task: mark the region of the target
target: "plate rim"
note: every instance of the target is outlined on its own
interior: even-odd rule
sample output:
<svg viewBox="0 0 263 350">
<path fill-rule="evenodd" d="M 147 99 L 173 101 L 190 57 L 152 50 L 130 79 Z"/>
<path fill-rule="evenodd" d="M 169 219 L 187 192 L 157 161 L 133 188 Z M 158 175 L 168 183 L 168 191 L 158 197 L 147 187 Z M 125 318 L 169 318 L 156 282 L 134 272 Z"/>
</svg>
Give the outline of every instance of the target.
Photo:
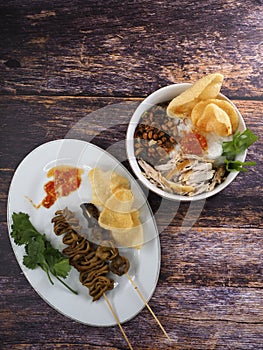
<svg viewBox="0 0 263 350">
<path fill-rule="evenodd" d="M 65 142 L 75 142 L 83 145 L 83 147 L 90 147 L 96 149 L 112 159 L 119 166 L 136 182 L 140 192 L 145 200 L 148 209 L 151 215 L 151 219 L 157 233 L 156 237 L 151 241 L 156 241 L 156 250 L 158 259 L 156 263 L 156 273 L 151 290 L 145 299 L 148 303 L 152 297 L 156 289 L 160 275 L 161 261 L 161 247 L 158 227 L 150 205 L 139 183 L 135 181 L 133 174 L 115 157 L 107 151 L 100 147 L 92 143 L 87 141 L 69 138 L 64 139 L 58 139 L 45 142 L 34 148 L 24 156 L 15 169 L 8 189 L 7 208 L 7 226 L 8 234 L 12 249 L 18 265 L 30 286 L 45 302 L 48 305 L 56 311 L 69 319 L 88 326 L 105 327 L 110 327 L 118 324 L 115 320 L 110 323 L 104 324 L 85 322 L 61 310 L 51 302 L 42 294 L 40 290 L 35 288 L 32 284 L 27 272 L 27 268 L 20 262 L 15 248 L 20 246 L 15 244 L 11 235 L 12 214 L 10 208 L 11 196 L 11 192 L 13 188 L 15 179 L 16 179 L 20 170 L 23 166 L 25 161 L 40 150 L 40 149 L 53 144 L 61 145 Z M 121 325 L 136 317 L 144 308 L 145 304 L 143 303 L 136 312 L 132 312 L 131 315 L 120 321 Z M 133 287 L 129 281 L 126 282 L 130 284 L 132 289 Z M 54 160 L 58 160 L 54 156 Z M 143 243 L 148 244 L 149 242 Z"/>
</svg>

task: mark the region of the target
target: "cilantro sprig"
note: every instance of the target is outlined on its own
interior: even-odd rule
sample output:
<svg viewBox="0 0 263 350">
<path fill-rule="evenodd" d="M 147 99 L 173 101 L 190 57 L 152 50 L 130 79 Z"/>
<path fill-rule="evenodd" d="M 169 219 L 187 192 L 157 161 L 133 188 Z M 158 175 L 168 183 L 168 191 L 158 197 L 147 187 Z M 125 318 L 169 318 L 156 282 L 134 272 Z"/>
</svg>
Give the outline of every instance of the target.
<svg viewBox="0 0 263 350">
<path fill-rule="evenodd" d="M 23 264 L 30 269 L 34 269 L 40 266 L 45 271 L 51 284 L 54 284 L 51 277 L 51 274 L 68 289 L 75 294 L 79 294 L 63 281 L 60 277 L 65 278 L 67 277 L 71 267 L 67 258 L 65 258 L 61 252 L 53 247 L 50 242 L 46 239 L 45 235 L 38 232 L 31 222 L 28 214 L 20 212 L 21 213 L 13 213 L 12 216 L 13 223 L 11 227 L 12 229 L 11 236 L 16 244 L 20 246 L 25 244 L 25 250 L 26 254 L 23 258 Z"/>
<path fill-rule="evenodd" d="M 251 145 L 259 139 L 250 129 L 246 129 L 242 134 L 240 131 L 236 132 L 233 136 L 232 140 L 228 142 L 223 142 L 222 146 L 223 150 L 222 156 L 225 157 L 224 162 L 225 162 L 227 171 L 243 171 L 243 172 L 247 171 L 246 166 L 252 166 L 256 165 L 256 162 L 242 162 L 234 159 L 236 155 L 244 152 Z"/>
</svg>

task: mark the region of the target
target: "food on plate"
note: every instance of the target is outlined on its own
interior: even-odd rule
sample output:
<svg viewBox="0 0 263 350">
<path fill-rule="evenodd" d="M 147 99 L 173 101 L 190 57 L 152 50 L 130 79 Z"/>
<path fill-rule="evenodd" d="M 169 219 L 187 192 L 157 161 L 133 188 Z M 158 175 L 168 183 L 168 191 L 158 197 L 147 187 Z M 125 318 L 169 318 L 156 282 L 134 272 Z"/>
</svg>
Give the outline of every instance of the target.
<svg viewBox="0 0 263 350">
<path fill-rule="evenodd" d="M 98 220 L 100 213 L 98 208 L 92 203 L 82 203 L 80 206 L 82 210 L 82 212 L 87 221 L 89 229 L 91 230 L 90 236 L 90 240 L 95 243 L 98 244 L 103 241 L 112 239 L 111 231 L 103 228 L 98 224 Z"/>
<path fill-rule="evenodd" d="M 117 255 L 114 260 L 111 261 L 110 268 L 111 272 L 118 275 L 119 276 L 121 276 L 126 273 L 129 269 L 130 265 L 129 261 L 126 257 L 118 255 Z"/>
<path fill-rule="evenodd" d="M 37 205 L 33 203 L 32 199 L 28 198 L 34 207 L 38 209 L 42 206 L 48 209 L 55 203 L 58 198 L 67 196 L 78 189 L 81 184 L 81 177 L 84 171 L 79 168 L 67 165 L 59 165 L 50 169 L 47 174 L 47 178 L 53 178 L 44 185 L 44 190 L 46 194 L 43 200 Z"/>
<path fill-rule="evenodd" d="M 142 246 L 144 238 L 143 231 L 139 215 L 139 211 L 135 210 L 131 212 L 131 221 L 130 223 L 131 227 L 126 223 L 128 222 L 124 222 L 119 226 L 123 226 L 120 228 L 116 227 L 118 223 L 111 223 L 114 221 L 114 217 L 111 216 L 100 219 L 101 214 L 97 215 L 97 209 L 92 203 L 82 203 L 81 207 L 85 212 L 84 216 L 87 218 L 89 226 L 92 228 L 91 237 L 94 242 L 99 242 L 103 240 L 113 239 L 116 245 L 120 247 L 126 247 L 140 249 Z M 102 221 L 110 219 L 110 225 Z M 127 225 L 129 227 L 122 227 Z M 106 214 L 108 213 L 106 209 Z M 127 217 L 130 219 L 130 216 Z M 119 217 L 116 218 L 119 220 Z M 96 210 L 93 208 L 94 206 Z M 100 223 L 103 222 L 103 224 Z"/>
<path fill-rule="evenodd" d="M 109 262 L 109 268 L 111 272 L 121 277 L 124 273 L 140 297 L 151 313 L 166 336 L 170 340 L 171 340 L 169 336 L 152 310 L 146 301 L 142 293 L 129 274 L 128 271 L 130 267 L 130 263 L 128 259 L 124 256 L 120 255 L 118 250 L 112 241 L 113 240 L 102 240 L 98 246 L 97 245 L 96 256 L 103 261 Z M 93 229 L 99 227 L 98 219 L 99 211 L 95 205 L 91 203 L 82 203 L 80 207 L 82 208 L 84 215 L 88 222 L 88 226 Z M 138 212 L 135 216 L 135 220 L 139 221 L 139 217 Z M 105 299 L 109 306 L 109 302 L 107 298 L 104 293 Z M 110 308 L 112 310 L 111 305 Z"/>
<path fill-rule="evenodd" d="M 122 176 L 111 170 L 105 171 L 99 168 L 92 168 L 88 175 L 92 188 L 92 199 L 91 201 L 93 205 L 98 205 L 102 208 L 98 220 L 99 225 L 106 230 L 110 230 L 113 238 L 118 246 L 133 247 L 140 249 L 144 241 L 142 225 L 140 221 L 139 214 L 134 205 L 135 198 L 130 186 L 129 180 Z"/>
<path fill-rule="evenodd" d="M 127 272 L 129 268 L 129 264 L 127 259 L 123 257 L 120 257 L 118 249 L 114 245 L 112 241 L 102 241 L 99 246 L 94 244 L 81 234 L 79 222 L 72 211 L 65 209 L 56 211 L 55 215 L 52 219 L 53 227 L 55 234 L 59 236 L 63 235 L 62 242 L 68 246 L 63 249 L 63 254 L 69 258 L 69 264 L 76 268 L 80 274 L 80 282 L 89 289 L 89 293 L 93 300 L 94 301 L 99 300 L 104 293 L 114 288 L 114 280 L 108 277 L 107 274 L 111 271 L 118 274 L 122 271 L 122 275 Z M 111 269 L 111 264 L 113 264 L 113 269 Z M 123 263 L 119 263 L 120 259 Z M 118 269 L 114 266 L 118 265 Z"/>
<path fill-rule="evenodd" d="M 63 234 L 63 243 L 67 245 L 67 247 L 63 249 L 63 253 L 67 256 L 71 265 L 75 267 L 80 274 L 79 279 L 83 286 L 87 287 L 89 290 L 89 294 L 92 298 L 93 302 L 98 300 L 103 296 L 109 307 L 131 350 L 132 348 L 130 343 L 110 302 L 106 294 L 104 294 L 114 288 L 114 280 L 106 275 L 110 272 L 121 276 L 125 273 L 130 280 L 128 272 L 130 264 L 128 259 L 119 255 L 119 251 L 114 245 L 112 241 L 104 241 L 100 242 L 100 245 L 95 245 L 91 242 L 79 232 L 80 225 L 72 212 L 66 208 L 63 210 L 58 210 L 52 220 L 55 234 L 59 236 Z M 97 213 L 93 206 L 81 206 L 85 211 L 85 217 L 88 218 L 90 213 L 89 210 L 90 208 L 93 215 Z M 91 222 L 89 220 L 89 227 Z"/>
<path fill-rule="evenodd" d="M 133 211 L 131 214 L 132 223 L 132 227 L 120 228 L 117 227 L 111 228 L 111 233 L 114 240 L 119 247 L 128 247 L 132 248 L 141 249 L 144 241 L 144 237 L 142 224 L 141 224 L 138 211 Z"/>
<path fill-rule="evenodd" d="M 88 176 L 90 182 L 92 187 L 92 202 L 96 205 L 103 205 L 106 201 L 116 190 L 120 188 L 124 188 L 129 189 L 129 180 L 124 177 L 111 170 L 107 171 L 103 171 L 102 169 L 98 168 L 94 168 L 89 171 Z"/>
<path fill-rule="evenodd" d="M 100 226 L 106 230 L 110 230 L 113 238 L 118 246 L 134 248 L 139 249 L 142 247 L 144 240 L 142 224 L 141 224 L 138 211 L 135 210 L 128 213 L 117 212 L 104 208 L 101 213 L 98 221 Z"/>
<path fill-rule="evenodd" d="M 143 113 L 134 133 L 134 153 L 144 176 L 153 184 L 164 191 L 186 196 L 194 196 L 206 192 L 212 191 L 216 186 L 224 181 L 230 171 L 245 170 L 244 166 L 256 164 L 252 162 L 240 162 L 235 159 L 236 155 L 244 152 L 244 150 L 258 139 L 249 129 L 248 133 L 251 143 L 245 142 L 246 147 L 241 147 L 229 156 L 224 151 L 227 144 L 235 142 L 237 138 L 242 143 L 243 138 L 248 139 L 247 130 L 242 135 L 237 131 L 239 124 L 239 116 L 235 107 L 227 100 L 218 95 L 224 78 L 221 74 L 216 73 L 205 76 L 172 100 L 152 106 Z"/>
<path fill-rule="evenodd" d="M 99 218 L 99 222 L 100 226 L 106 229 L 111 230 L 117 228 L 124 229 L 133 227 L 134 223 L 133 222 L 132 214 L 130 213 L 125 213 L 114 211 L 111 210 L 106 207 L 107 208 L 103 209 Z"/>
<path fill-rule="evenodd" d="M 45 271 L 51 284 L 54 284 L 51 278 L 51 274 L 68 289 L 75 294 L 78 293 L 60 279 L 62 278 L 66 278 L 71 268 L 68 261 L 59 250 L 55 249 L 46 238 L 45 235 L 38 232 L 31 222 L 28 214 L 20 212 L 21 213 L 13 213 L 12 216 L 13 223 L 11 227 L 12 228 L 11 235 L 17 245 L 25 245 L 25 253 L 23 260 L 23 264 L 30 269 L 34 269 L 40 266 Z"/>
<path fill-rule="evenodd" d="M 80 206 L 82 210 L 82 212 L 85 218 L 87 219 L 89 227 L 93 227 L 96 222 L 97 224 L 97 221 L 99 217 L 100 214 L 98 208 L 92 203 L 82 203 Z"/>
<path fill-rule="evenodd" d="M 133 203 L 134 201 L 134 196 L 131 190 L 129 189 L 122 188 L 117 190 L 106 200 L 104 207 L 112 211 L 120 213 L 127 213 L 131 212 Z"/>
<path fill-rule="evenodd" d="M 119 251 L 118 250 L 115 246 L 112 241 L 108 240 L 103 240 L 97 248 L 96 255 L 98 257 L 102 260 L 107 261 L 111 261 L 119 255 Z"/>
</svg>

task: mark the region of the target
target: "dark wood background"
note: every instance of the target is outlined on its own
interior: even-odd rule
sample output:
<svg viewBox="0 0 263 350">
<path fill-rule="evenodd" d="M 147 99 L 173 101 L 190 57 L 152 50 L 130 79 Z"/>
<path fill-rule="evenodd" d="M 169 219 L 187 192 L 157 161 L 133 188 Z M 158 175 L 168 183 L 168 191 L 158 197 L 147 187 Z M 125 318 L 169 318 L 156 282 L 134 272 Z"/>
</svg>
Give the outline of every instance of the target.
<svg viewBox="0 0 263 350">
<path fill-rule="evenodd" d="M 101 133 L 92 141 L 104 149 L 112 143 L 125 139 L 126 123 L 135 105 L 156 89 L 176 82 L 193 82 L 207 73 L 220 72 L 225 76 L 222 92 L 234 101 L 245 119 L 247 126 L 259 136 L 259 140 L 249 151 L 247 159 L 257 161 L 256 167 L 239 176 L 227 189 L 206 201 L 201 214 L 191 229 L 181 230 L 190 205 L 182 202 L 172 222 L 160 235 L 162 254 L 160 278 L 150 304 L 174 341 L 170 345 L 146 309 L 123 326 L 135 349 L 245 349 L 263 349 L 262 170 L 263 134 L 262 63 L 263 40 L 262 33 L 262 0 L 234 1 L 209 0 L 205 1 L 103 1 L 63 1 L 1 0 L 0 5 L 0 116 L 1 120 L 0 244 L 0 349 L 127 349 L 126 343 L 117 327 L 101 328 L 85 326 L 64 317 L 50 307 L 35 293 L 21 272 L 10 245 L 6 222 L 8 188 L 16 167 L 29 152 L 44 142 L 66 137 L 83 118 L 88 118 L 89 114 L 103 107 L 121 103 L 129 107 L 126 112 L 113 121 L 117 126 L 108 132 Z M 157 210 L 160 200 L 157 195 L 149 194 L 149 200 L 153 210 Z M 88 138 L 97 132 L 91 127 L 85 131 Z"/>
</svg>

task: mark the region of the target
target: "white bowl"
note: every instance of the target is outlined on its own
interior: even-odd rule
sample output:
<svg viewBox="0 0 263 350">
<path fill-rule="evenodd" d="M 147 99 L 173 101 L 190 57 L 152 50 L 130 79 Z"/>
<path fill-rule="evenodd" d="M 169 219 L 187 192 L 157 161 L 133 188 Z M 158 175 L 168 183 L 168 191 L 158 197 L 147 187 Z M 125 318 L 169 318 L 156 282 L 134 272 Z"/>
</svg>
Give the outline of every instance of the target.
<svg viewBox="0 0 263 350">
<path fill-rule="evenodd" d="M 235 179 L 239 172 L 230 172 L 226 177 L 225 181 L 215 187 L 213 191 L 206 192 L 193 196 L 187 196 L 166 192 L 159 188 L 158 188 L 144 177 L 137 162 L 134 151 L 134 134 L 137 126 L 143 113 L 151 107 L 157 104 L 171 100 L 175 97 L 180 94 L 192 85 L 188 83 L 183 83 L 179 84 L 175 84 L 164 87 L 157 90 L 148 96 L 136 109 L 131 119 L 127 130 L 126 141 L 126 151 L 129 162 L 135 174 L 144 186 L 164 198 L 177 201 L 195 201 L 207 198 L 212 196 L 223 190 L 225 188 Z M 235 106 L 228 98 L 221 94 L 219 94 L 220 98 L 227 100 L 234 106 L 239 116 L 239 125 L 237 130 L 243 132 L 246 128 L 246 126 L 242 116 Z M 236 157 L 236 160 L 245 161 L 246 155 L 246 151 Z"/>
</svg>

